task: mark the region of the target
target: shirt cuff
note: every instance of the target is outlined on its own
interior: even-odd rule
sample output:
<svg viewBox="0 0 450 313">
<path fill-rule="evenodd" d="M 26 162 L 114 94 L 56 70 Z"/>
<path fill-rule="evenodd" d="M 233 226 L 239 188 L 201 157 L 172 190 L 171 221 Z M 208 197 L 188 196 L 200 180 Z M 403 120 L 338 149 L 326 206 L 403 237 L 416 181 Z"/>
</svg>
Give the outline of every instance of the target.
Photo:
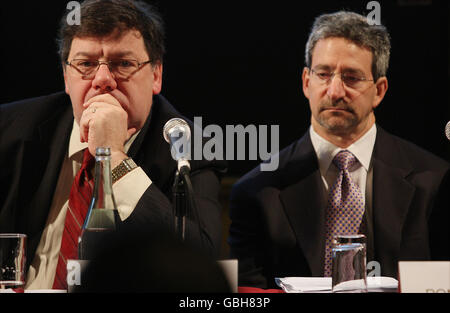
<svg viewBox="0 0 450 313">
<path fill-rule="evenodd" d="M 141 167 L 138 167 L 133 170 L 122 177 L 117 182 L 113 184 L 113 191 L 119 215 L 122 221 L 128 218 L 133 211 L 137 204 L 143 194 L 151 184 L 152 182 L 150 179 L 142 169 Z"/>
</svg>

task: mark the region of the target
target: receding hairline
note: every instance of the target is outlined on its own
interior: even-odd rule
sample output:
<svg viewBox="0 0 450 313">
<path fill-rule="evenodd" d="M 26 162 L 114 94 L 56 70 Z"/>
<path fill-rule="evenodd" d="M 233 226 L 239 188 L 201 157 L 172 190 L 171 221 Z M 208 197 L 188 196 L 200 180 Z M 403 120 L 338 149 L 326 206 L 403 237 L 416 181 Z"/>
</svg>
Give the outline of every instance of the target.
<svg viewBox="0 0 450 313">
<path fill-rule="evenodd" d="M 381 25 L 369 25 L 366 18 L 360 14 L 348 11 L 340 11 L 334 13 L 324 14 L 317 17 L 314 22 L 307 40 L 304 57 L 305 67 L 310 67 L 312 63 L 312 58 L 313 52 L 318 41 L 329 38 L 335 37 L 345 39 L 353 43 L 357 46 L 370 51 L 372 56 L 372 73 L 375 79 L 386 76 L 389 65 L 390 51 L 391 47 L 390 40 L 390 36 L 385 26 Z"/>
<path fill-rule="evenodd" d="M 318 43 L 321 42 L 331 39 L 341 39 L 362 49 L 365 50 L 370 53 L 371 57 L 371 62 L 373 62 L 374 58 L 374 52 L 372 48 L 357 41 L 353 40 L 350 39 L 343 36 L 338 36 L 332 35 L 334 36 L 328 36 L 318 39 L 314 44 L 314 45 L 311 50 L 310 62 L 310 66 L 312 66 L 313 55 Z"/>
</svg>

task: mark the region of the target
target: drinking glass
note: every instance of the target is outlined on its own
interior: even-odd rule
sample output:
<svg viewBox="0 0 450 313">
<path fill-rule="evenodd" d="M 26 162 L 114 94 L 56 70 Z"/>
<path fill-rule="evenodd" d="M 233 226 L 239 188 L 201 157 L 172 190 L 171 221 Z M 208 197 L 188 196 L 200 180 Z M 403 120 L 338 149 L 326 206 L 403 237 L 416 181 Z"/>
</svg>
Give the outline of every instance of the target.
<svg viewBox="0 0 450 313">
<path fill-rule="evenodd" d="M 366 250 L 365 235 L 339 235 L 334 237 L 332 249 L 332 292 L 338 293 L 351 292 L 367 292 L 366 263 Z"/>
<path fill-rule="evenodd" d="M 27 236 L 25 234 L 11 233 L 2 233 L 0 236 L 0 289 L 24 287 L 25 281 L 26 251 L 26 240 Z"/>
</svg>

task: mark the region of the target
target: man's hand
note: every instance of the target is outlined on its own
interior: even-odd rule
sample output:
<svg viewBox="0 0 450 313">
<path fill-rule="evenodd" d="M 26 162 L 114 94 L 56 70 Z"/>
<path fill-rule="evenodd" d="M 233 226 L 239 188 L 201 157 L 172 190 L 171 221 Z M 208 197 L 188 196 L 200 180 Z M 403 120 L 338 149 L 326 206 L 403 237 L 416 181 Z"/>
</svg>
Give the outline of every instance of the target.
<svg viewBox="0 0 450 313">
<path fill-rule="evenodd" d="M 128 115 L 116 98 L 109 94 L 102 94 L 92 98 L 83 105 L 85 109 L 80 119 L 80 138 L 81 142 L 87 142 L 90 153 L 95 157 L 96 147 L 110 147 L 111 151 L 111 167 L 113 168 L 118 165 L 121 161 L 127 157 L 124 151 L 124 143 L 136 132 L 136 128 L 132 128 L 128 129 Z"/>
</svg>

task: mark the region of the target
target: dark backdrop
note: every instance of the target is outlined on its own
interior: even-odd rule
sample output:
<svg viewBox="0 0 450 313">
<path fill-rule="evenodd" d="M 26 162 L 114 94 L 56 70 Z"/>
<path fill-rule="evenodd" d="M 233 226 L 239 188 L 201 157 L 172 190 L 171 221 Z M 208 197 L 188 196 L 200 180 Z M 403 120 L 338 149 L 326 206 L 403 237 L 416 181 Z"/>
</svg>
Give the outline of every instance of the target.
<svg viewBox="0 0 450 313">
<path fill-rule="evenodd" d="M 242 124 L 269 125 L 280 124 L 280 146 L 284 147 L 301 136 L 308 129 L 310 110 L 301 90 L 301 76 L 304 48 L 308 33 L 315 16 L 323 13 L 346 9 L 367 15 L 367 1 L 280 1 L 274 2 L 254 1 L 153 1 L 159 8 L 166 22 L 167 36 L 167 53 L 165 58 L 163 94 L 187 117 L 203 116 L 203 124 L 233 125 Z M 449 99 L 449 1 L 399 0 L 395 1 L 381 1 L 381 19 L 392 35 L 392 55 L 388 74 L 389 89 L 385 99 L 377 110 L 377 122 L 387 130 L 411 141 L 450 161 L 450 142 L 444 137 L 444 126 L 450 118 Z M 0 4 L 1 63 L 0 68 L 2 76 L 0 103 L 52 93 L 63 89 L 63 82 L 55 44 L 56 30 L 60 16 L 66 9 L 67 0 L 56 4 L 43 1 L 15 1 Z M 254 161 L 231 161 L 230 176 L 240 176 L 260 162 Z"/>
</svg>

